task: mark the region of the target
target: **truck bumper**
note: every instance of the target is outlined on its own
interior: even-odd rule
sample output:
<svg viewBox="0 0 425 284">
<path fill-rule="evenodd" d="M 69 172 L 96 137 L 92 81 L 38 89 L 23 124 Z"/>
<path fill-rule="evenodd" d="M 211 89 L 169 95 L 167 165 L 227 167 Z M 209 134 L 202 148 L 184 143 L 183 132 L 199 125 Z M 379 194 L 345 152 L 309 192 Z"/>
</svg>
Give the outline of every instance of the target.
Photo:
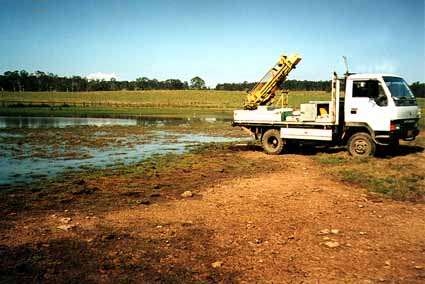
<svg viewBox="0 0 425 284">
<path fill-rule="evenodd" d="M 393 139 L 401 139 L 409 141 L 414 140 L 415 138 L 419 133 L 418 123 L 418 119 L 407 119 L 403 120 L 396 120 L 391 123 L 393 129 L 391 129 L 391 135 Z"/>
<path fill-rule="evenodd" d="M 389 144 L 393 142 L 401 139 L 406 141 L 410 141 L 414 140 L 419 133 L 418 122 L 417 120 L 400 120 L 396 121 L 392 121 L 391 131 L 381 131 L 375 133 L 375 140 L 380 144 Z"/>
<path fill-rule="evenodd" d="M 411 141 L 414 140 L 419 133 L 419 129 L 415 128 L 417 129 L 402 129 L 394 131 L 391 132 L 391 140 L 395 140 L 402 139 L 407 141 Z"/>
</svg>

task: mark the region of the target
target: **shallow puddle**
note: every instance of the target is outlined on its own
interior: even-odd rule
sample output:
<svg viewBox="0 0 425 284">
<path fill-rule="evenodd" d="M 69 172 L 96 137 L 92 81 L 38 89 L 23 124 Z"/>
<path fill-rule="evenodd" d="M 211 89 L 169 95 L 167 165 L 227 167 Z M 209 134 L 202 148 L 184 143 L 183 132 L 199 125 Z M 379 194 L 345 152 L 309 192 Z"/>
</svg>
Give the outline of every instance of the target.
<svg viewBox="0 0 425 284">
<path fill-rule="evenodd" d="M 231 121 L 226 119 L 218 119 L 214 117 L 206 118 L 193 118 L 189 117 L 181 118 L 153 117 L 129 118 L 92 118 L 88 117 L 84 118 L 74 117 L 16 117 L 0 116 L 0 129 L 11 128 L 61 128 L 73 126 L 133 126 L 138 125 L 142 126 L 159 125 L 175 125 L 186 124 L 197 121 L 198 122 L 203 122 L 214 123 L 220 121 Z"/>
<path fill-rule="evenodd" d="M 234 130 L 239 136 L 231 135 L 226 137 L 226 131 L 232 130 L 228 123 L 222 123 L 227 130 L 223 131 L 218 127 L 208 131 L 208 124 L 218 122 L 212 119 L 204 121 L 195 120 L 185 119 L 149 119 L 145 122 L 141 119 L 134 120 L 130 119 L 61 119 L 49 118 L 43 125 L 43 119 L 35 118 L 25 118 L 22 120 L 8 121 L 5 128 L 0 122 L 0 149 L 0 185 L 13 184 L 30 181 L 45 177 L 52 177 L 62 173 L 76 171 L 85 171 L 95 168 L 113 167 L 117 165 L 126 165 L 146 159 L 153 155 L 171 153 L 182 154 L 203 143 L 220 142 L 231 142 L 246 139 L 238 130 Z"/>
</svg>

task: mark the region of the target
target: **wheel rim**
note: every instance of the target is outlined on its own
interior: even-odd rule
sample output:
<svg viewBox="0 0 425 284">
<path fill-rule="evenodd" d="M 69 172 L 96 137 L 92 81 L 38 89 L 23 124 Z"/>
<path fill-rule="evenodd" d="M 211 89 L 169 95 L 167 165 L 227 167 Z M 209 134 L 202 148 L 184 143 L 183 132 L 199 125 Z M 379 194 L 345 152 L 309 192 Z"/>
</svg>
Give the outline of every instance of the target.
<svg viewBox="0 0 425 284">
<path fill-rule="evenodd" d="M 360 154 L 365 154 L 368 150 L 368 144 L 366 140 L 361 139 L 356 141 L 353 144 L 353 146 L 355 153 Z"/>
<path fill-rule="evenodd" d="M 267 142 L 270 147 L 274 149 L 278 147 L 278 141 L 276 137 L 272 137 L 268 138 Z"/>
</svg>

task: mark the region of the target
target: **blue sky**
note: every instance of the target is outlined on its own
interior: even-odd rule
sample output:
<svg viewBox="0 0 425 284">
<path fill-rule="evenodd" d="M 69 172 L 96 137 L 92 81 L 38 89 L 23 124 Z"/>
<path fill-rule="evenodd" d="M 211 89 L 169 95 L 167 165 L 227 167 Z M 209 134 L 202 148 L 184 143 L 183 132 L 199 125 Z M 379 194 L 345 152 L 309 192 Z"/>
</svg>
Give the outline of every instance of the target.
<svg viewBox="0 0 425 284">
<path fill-rule="evenodd" d="M 257 81 L 274 64 L 280 54 L 298 53 L 304 58 L 290 76 L 294 79 L 319 80 L 328 80 L 332 71 L 344 72 L 342 54 L 348 57 L 350 69 L 354 72 L 383 72 L 401 74 L 408 82 L 425 81 L 425 39 L 424 0 L 408 0 L 302 1 L 260 1 L 240 0 L 224 1 L 176 1 L 74 0 L 70 1 L 50 0 L 0 0 L 0 72 L 25 69 L 31 72 L 39 70 L 67 76 L 74 75 L 87 76 L 94 73 L 115 74 L 119 80 L 131 80 L 143 76 L 160 79 L 176 78 L 187 81 L 197 75 L 203 78 L 210 87 L 220 82 Z"/>
</svg>

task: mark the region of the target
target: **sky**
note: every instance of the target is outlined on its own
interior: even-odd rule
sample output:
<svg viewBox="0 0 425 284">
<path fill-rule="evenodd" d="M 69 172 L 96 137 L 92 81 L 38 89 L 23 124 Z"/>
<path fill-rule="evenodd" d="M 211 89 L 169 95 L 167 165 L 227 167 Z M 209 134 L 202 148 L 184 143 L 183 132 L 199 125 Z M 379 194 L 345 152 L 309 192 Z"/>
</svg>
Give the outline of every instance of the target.
<svg viewBox="0 0 425 284">
<path fill-rule="evenodd" d="M 277 60 L 281 54 L 299 53 L 303 59 L 288 78 L 303 80 L 329 80 L 332 72 L 345 73 L 342 56 L 347 56 L 350 72 L 391 73 L 403 76 L 408 82 L 425 81 L 425 0 L 326 0 L 316 1 L 298 0 L 292 1 L 210 0 L 167 0 L 146 1 L 114 0 L 0 0 L 0 73 L 10 70 L 44 71 L 64 76 L 76 75 L 95 78 L 114 77 L 120 80 L 134 80 L 139 77 L 155 78 L 162 80 L 172 78 L 188 81 L 195 76 L 203 78 L 208 86 L 215 87 L 216 83 L 229 82 L 258 81 Z"/>
</svg>

